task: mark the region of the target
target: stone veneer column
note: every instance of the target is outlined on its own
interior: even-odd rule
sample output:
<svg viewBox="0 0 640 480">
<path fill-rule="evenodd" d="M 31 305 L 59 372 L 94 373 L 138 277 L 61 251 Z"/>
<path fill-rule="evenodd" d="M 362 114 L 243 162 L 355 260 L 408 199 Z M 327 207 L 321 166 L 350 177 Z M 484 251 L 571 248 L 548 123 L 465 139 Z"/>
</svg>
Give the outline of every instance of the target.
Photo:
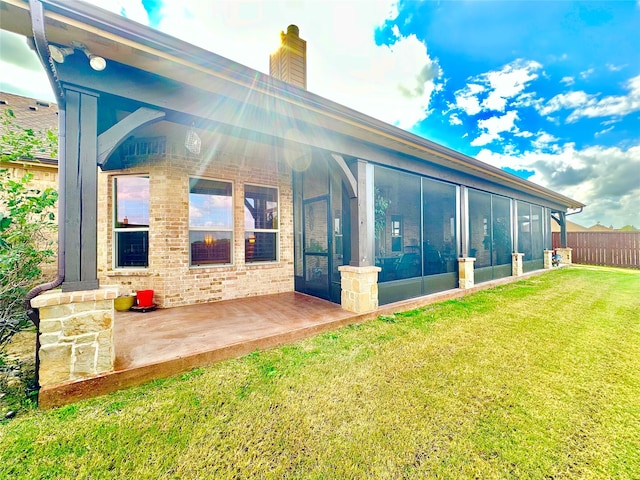
<svg viewBox="0 0 640 480">
<path fill-rule="evenodd" d="M 39 309 L 40 318 L 39 331 L 40 338 L 39 361 L 39 381 L 41 387 L 78 379 L 87 378 L 103 372 L 113 370 L 115 359 L 114 336 L 114 300 L 118 294 L 118 287 L 103 287 L 96 290 L 65 292 L 58 290 L 44 293 L 31 300 L 31 307 Z"/>
<path fill-rule="evenodd" d="M 524 272 L 523 271 L 523 260 L 524 254 L 522 253 L 512 253 L 512 276 L 522 276 Z"/>
<path fill-rule="evenodd" d="M 552 259 L 553 251 L 551 250 L 544 250 L 544 269 L 551 269 L 553 265 L 552 263 Z"/>
<path fill-rule="evenodd" d="M 572 249 L 570 248 L 556 248 L 556 252 L 561 256 L 561 264 L 568 265 L 572 264 Z"/>
<path fill-rule="evenodd" d="M 373 311 L 378 308 L 378 274 L 381 270 L 381 267 L 369 266 L 359 267 L 346 265 L 337 267 L 341 274 L 341 304 L 342 308 L 348 311 L 356 313 L 363 313 Z"/>
<path fill-rule="evenodd" d="M 471 257 L 462 257 L 458 258 L 459 272 L 459 288 L 464 289 L 468 289 L 474 287 L 474 263 L 477 258 Z"/>
</svg>

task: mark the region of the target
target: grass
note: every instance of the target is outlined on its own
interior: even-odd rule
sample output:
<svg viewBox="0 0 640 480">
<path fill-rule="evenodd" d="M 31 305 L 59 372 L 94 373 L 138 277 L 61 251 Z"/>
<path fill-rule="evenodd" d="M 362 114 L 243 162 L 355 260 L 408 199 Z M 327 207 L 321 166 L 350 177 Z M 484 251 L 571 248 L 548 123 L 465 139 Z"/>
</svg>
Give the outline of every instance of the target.
<svg viewBox="0 0 640 480">
<path fill-rule="evenodd" d="M 0 478 L 312 478 L 640 478 L 640 272 L 610 269 L 566 268 L 470 296 L 352 326 L 266 352 L 260 352 L 176 377 L 49 411 L 30 411 L 0 426 Z"/>
</svg>

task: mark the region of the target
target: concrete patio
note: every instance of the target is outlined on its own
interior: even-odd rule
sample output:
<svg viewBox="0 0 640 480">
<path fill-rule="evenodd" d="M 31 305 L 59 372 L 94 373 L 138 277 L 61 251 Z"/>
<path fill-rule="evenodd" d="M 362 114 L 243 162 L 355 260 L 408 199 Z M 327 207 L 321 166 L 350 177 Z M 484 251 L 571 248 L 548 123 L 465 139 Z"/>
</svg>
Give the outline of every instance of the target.
<svg viewBox="0 0 640 480">
<path fill-rule="evenodd" d="M 42 387 L 39 394 L 40 408 L 50 408 L 101 395 L 156 379 L 169 377 L 199 367 L 285 344 L 348 325 L 442 301 L 540 274 L 547 270 L 538 270 L 519 277 L 508 277 L 480 284 L 468 289 L 457 289 L 385 305 L 372 312 L 357 315 L 343 309 L 338 305 L 318 298 L 295 292 L 246 298 L 158 310 L 146 313 L 132 312 L 115 312 L 115 338 L 116 358 L 114 370 L 91 378 Z"/>
</svg>

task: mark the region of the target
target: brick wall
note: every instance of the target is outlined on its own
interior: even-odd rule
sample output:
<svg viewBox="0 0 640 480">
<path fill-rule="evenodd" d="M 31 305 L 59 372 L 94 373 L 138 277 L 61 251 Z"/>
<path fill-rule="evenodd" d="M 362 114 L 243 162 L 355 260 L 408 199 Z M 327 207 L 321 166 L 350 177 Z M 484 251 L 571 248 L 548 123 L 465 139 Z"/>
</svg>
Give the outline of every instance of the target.
<svg viewBox="0 0 640 480">
<path fill-rule="evenodd" d="M 121 171 L 101 173 L 99 181 L 98 233 L 98 275 L 102 285 L 119 285 L 121 295 L 144 289 L 154 289 L 154 302 L 163 307 L 169 307 L 290 291 L 294 290 L 293 261 L 293 208 L 291 172 L 284 162 L 276 162 L 277 152 L 268 145 L 245 145 L 242 150 L 229 149 L 208 154 L 199 159 L 172 156 L 152 157 L 136 167 Z M 233 182 L 234 221 L 232 265 L 200 267 L 189 267 L 189 177 L 207 178 Z M 124 174 L 149 174 L 150 189 L 149 268 L 134 270 L 113 268 L 113 181 L 115 176 Z M 246 264 L 244 257 L 244 184 L 254 184 L 279 188 L 279 262 Z"/>
</svg>

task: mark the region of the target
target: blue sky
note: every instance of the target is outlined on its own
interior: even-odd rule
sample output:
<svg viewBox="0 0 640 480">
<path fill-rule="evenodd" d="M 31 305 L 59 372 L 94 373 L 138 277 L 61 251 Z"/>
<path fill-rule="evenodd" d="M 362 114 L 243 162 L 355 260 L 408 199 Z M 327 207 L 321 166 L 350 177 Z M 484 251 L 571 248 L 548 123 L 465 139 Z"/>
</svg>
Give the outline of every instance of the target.
<svg viewBox="0 0 640 480">
<path fill-rule="evenodd" d="M 268 73 L 268 54 L 277 48 L 280 32 L 293 22 L 300 27 L 300 35 L 307 41 L 309 90 L 548 187 L 588 204 L 584 212 L 570 219 L 589 227 L 597 222 L 618 227 L 628 224 L 640 225 L 640 1 L 579 2 L 567 1 L 403 1 L 395 3 L 380 0 L 308 1 L 91 0 L 95 4 L 256 69 Z M 17 48 L 17 40 L 3 33 L 0 51 L 0 87 L 11 92 L 45 98 L 47 94 L 35 60 Z M 26 78 L 19 68 L 30 71 L 34 82 L 13 81 Z"/>
</svg>

